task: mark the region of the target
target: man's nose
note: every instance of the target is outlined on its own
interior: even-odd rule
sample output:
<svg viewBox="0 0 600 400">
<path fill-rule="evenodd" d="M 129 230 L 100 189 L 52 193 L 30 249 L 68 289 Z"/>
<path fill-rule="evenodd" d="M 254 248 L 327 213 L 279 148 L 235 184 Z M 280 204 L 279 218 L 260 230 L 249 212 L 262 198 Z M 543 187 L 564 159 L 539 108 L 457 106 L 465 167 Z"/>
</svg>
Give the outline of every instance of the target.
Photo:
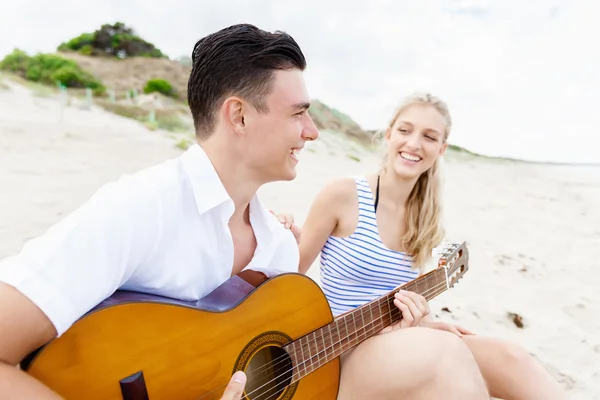
<svg viewBox="0 0 600 400">
<path fill-rule="evenodd" d="M 310 116 L 307 111 L 306 115 L 307 117 L 307 121 L 302 132 L 302 138 L 307 141 L 312 141 L 316 140 L 319 136 L 319 133 L 318 129 L 314 123 L 314 122 Z"/>
</svg>

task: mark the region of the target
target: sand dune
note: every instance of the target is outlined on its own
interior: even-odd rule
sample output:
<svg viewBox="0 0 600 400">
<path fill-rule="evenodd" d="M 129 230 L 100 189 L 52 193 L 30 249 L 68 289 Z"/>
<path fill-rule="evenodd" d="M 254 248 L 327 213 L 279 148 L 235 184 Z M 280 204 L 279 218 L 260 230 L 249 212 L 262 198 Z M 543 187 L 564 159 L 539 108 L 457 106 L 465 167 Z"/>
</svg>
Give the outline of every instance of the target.
<svg viewBox="0 0 600 400">
<path fill-rule="evenodd" d="M 468 241 L 471 256 L 470 271 L 456 287 L 433 301 L 433 311 L 441 318 L 459 323 L 479 334 L 501 336 L 523 344 L 540 359 L 575 399 L 597 399 L 600 392 L 600 286 L 598 251 L 600 240 L 600 168 L 536 165 L 449 154 L 443 166 L 447 178 L 445 212 L 449 240 Z M 7 89 L 0 89 L 0 258 L 18 252 L 27 239 L 40 234 L 83 202 L 102 184 L 139 169 L 178 155 L 181 151 L 165 131 L 150 131 L 134 121 L 119 117 L 96 108 L 89 110 L 74 105 L 65 109 L 61 121 L 59 103 L 55 97 L 36 96 L 22 86 L 6 81 Z M 337 177 L 370 172 L 379 162 L 379 155 L 353 148 L 333 133 L 324 132 L 318 142 L 310 144 L 301 155 L 297 178 L 294 182 L 274 183 L 261 189 L 264 201 L 274 210 L 293 213 L 301 225 L 315 195 L 325 183 Z M 518 329 L 509 313 L 521 315 L 524 326 Z M 316 262 L 309 274 L 318 281 L 318 267 Z"/>
</svg>

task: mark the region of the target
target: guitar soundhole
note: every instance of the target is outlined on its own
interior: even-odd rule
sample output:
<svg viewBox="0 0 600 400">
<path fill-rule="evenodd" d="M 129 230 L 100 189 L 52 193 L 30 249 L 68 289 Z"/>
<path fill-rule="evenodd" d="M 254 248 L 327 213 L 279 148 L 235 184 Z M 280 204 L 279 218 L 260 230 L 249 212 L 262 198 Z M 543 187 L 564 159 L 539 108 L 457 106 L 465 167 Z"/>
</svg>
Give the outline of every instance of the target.
<svg viewBox="0 0 600 400">
<path fill-rule="evenodd" d="M 291 359 L 286 351 L 279 347 L 273 346 L 269 346 L 261 349 L 252 357 L 245 371 L 247 376 L 246 395 L 248 400 L 273 400 L 278 399 L 291 382 L 292 376 L 292 363 Z"/>
</svg>

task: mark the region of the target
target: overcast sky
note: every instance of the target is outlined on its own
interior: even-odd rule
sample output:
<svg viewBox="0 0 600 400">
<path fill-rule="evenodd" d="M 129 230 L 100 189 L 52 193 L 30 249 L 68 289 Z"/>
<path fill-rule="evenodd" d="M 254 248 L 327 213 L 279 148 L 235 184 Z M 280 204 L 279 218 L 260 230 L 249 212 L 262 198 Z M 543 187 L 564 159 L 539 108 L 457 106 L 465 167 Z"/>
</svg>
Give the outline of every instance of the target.
<svg viewBox="0 0 600 400">
<path fill-rule="evenodd" d="M 268 30 L 284 30 L 293 35 L 303 49 L 309 64 L 306 77 L 310 95 L 350 115 L 365 128 L 379 128 L 385 125 L 401 98 L 415 90 L 429 90 L 448 102 L 455 121 L 450 141 L 478 152 L 529 159 L 571 162 L 599 162 L 600 132 L 600 29 L 592 0 L 573 1 L 555 0 L 418 0 L 375 0 L 358 2 L 353 0 L 255 1 L 126 0 L 95 2 L 76 0 L 30 0 L 4 2 L 0 7 L 0 56 L 17 47 L 32 53 L 53 51 L 59 43 L 86 31 L 92 31 L 104 23 L 121 21 L 134 28 L 138 34 L 172 57 L 190 54 L 196 39 L 233 23 L 248 22 Z"/>
</svg>

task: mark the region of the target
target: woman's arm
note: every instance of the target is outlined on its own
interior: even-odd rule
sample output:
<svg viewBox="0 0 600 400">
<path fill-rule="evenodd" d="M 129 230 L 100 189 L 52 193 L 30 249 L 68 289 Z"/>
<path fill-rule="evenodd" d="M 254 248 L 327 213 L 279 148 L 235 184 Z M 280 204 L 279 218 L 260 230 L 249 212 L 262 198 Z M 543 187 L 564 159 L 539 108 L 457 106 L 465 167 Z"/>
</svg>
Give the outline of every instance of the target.
<svg viewBox="0 0 600 400">
<path fill-rule="evenodd" d="M 305 274 L 309 269 L 331 235 L 335 233 L 339 226 L 343 224 L 344 219 L 352 215 L 352 205 L 357 202 L 355 181 L 351 178 L 342 178 L 334 181 L 326 185 L 316 197 L 312 205 L 306 220 L 302 228 L 300 244 L 300 257 L 299 272 Z"/>
<path fill-rule="evenodd" d="M 355 181 L 350 178 L 342 178 L 334 181 L 326 185 L 318 194 L 312 204 L 305 222 L 301 230 L 295 225 L 293 216 L 289 214 L 276 214 L 279 221 L 287 228 L 291 229 L 299 244 L 300 254 L 299 273 L 305 274 L 323 248 L 329 236 L 334 235 L 341 225 L 356 213 L 357 203 Z"/>
</svg>

